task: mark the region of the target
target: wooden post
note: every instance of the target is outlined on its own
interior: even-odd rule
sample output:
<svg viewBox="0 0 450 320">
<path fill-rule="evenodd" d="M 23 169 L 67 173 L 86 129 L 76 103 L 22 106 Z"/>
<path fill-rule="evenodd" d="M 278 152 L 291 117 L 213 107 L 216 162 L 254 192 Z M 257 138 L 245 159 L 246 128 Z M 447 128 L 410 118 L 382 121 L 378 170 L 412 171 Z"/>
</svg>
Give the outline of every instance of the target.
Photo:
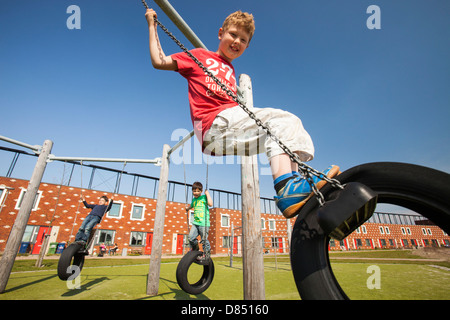
<svg viewBox="0 0 450 320">
<path fill-rule="evenodd" d="M 36 260 L 35 267 L 40 268 L 42 267 L 42 263 L 45 255 L 47 251 L 49 244 L 50 235 L 52 228 L 52 226 L 50 225 L 44 235 L 44 240 L 41 246 L 41 249 L 38 256 L 38 259 Z"/>
<path fill-rule="evenodd" d="M 289 251 L 290 253 L 291 237 L 292 233 L 290 219 L 286 219 L 287 235 Z"/>
<path fill-rule="evenodd" d="M 231 237 L 229 241 L 230 253 L 230 267 L 233 267 L 233 258 L 234 240 L 234 227 L 232 223 L 231 225 Z"/>
<path fill-rule="evenodd" d="M 265 300 L 264 266 L 262 244 L 259 181 L 257 159 L 257 155 L 252 156 L 241 156 L 241 182 L 242 204 L 242 224 L 243 246 L 243 268 L 244 300 Z M 251 84 L 251 80 L 248 75 L 242 74 L 239 79 L 239 83 L 244 97 L 244 102 L 249 109 L 253 108 L 253 101 Z"/>
<path fill-rule="evenodd" d="M 2 258 L 0 261 L 0 293 L 3 293 L 6 287 L 15 259 L 17 255 L 26 226 L 33 207 L 36 196 L 46 167 L 48 156 L 50 154 L 53 144 L 52 140 L 46 140 L 43 145 L 27 189 L 8 239 Z"/>
<path fill-rule="evenodd" d="M 169 169 L 169 158 L 168 153 L 170 149 L 169 145 L 165 144 L 163 147 L 163 152 L 162 156 L 157 201 L 155 213 L 155 217 L 153 234 L 152 249 L 150 259 L 149 270 L 147 282 L 147 295 L 153 296 L 158 295 L 161 258 L 162 254 L 162 249 L 164 230 L 164 226 L 166 206 L 168 181 Z"/>
</svg>

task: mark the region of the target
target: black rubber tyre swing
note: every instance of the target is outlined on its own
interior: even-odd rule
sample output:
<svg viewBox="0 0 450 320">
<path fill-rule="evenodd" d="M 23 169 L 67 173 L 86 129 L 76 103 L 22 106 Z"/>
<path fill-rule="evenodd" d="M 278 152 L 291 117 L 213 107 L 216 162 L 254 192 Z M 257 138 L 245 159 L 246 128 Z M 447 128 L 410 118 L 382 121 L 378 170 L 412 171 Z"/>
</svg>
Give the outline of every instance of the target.
<svg viewBox="0 0 450 320">
<path fill-rule="evenodd" d="M 343 184 L 347 184 L 351 182 L 358 182 L 368 187 L 378 195 L 378 203 L 384 203 L 398 205 L 412 210 L 424 216 L 443 229 L 446 233 L 450 233 L 450 175 L 440 171 L 416 165 L 401 163 L 380 162 L 360 165 L 346 171 L 335 178 Z M 349 299 L 333 274 L 328 255 L 328 243 L 330 239 L 330 230 L 326 231 L 329 221 L 321 219 L 317 200 L 312 197 L 301 210 L 294 224 L 291 241 L 291 264 L 297 288 L 302 299 L 334 300 Z M 331 216 L 335 213 L 339 215 L 339 210 L 335 210 L 338 206 L 333 207 L 332 200 L 336 197 L 334 188 L 328 185 L 321 190 L 326 200 L 331 200 L 327 213 Z M 342 237 L 344 238 L 365 221 L 358 221 Z"/>
<path fill-rule="evenodd" d="M 209 288 L 212 282 L 214 277 L 214 264 L 211 258 L 205 260 L 199 261 L 197 258 L 203 255 L 203 252 L 199 251 L 191 250 L 185 254 L 178 264 L 176 272 L 176 276 L 177 282 L 181 289 L 186 292 L 195 295 L 200 294 Z M 200 279 L 195 283 L 191 284 L 188 280 L 188 271 L 192 263 L 199 264 L 203 266 L 203 273 Z"/>
<path fill-rule="evenodd" d="M 79 268 L 79 271 L 81 271 L 83 267 L 85 258 L 85 254 L 79 251 L 83 250 L 83 246 L 79 245 L 79 244 L 75 242 L 70 244 L 67 248 L 63 250 L 60 257 L 57 268 L 58 276 L 61 280 L 68 280 L 72 275 L 76 273 L 75 268 L 68 269 L 71 266 L 75 266 Z"/>
</svg>

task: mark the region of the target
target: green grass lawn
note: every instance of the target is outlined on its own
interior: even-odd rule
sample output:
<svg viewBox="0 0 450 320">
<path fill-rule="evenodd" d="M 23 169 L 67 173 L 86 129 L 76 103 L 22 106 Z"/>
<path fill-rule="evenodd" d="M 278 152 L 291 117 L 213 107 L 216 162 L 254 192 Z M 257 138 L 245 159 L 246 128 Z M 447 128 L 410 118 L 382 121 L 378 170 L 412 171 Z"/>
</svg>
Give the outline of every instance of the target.
<svg viewBox="0 0 450 320">
<path fill-rule="evenodd" d="M 0 300 L 31 299 L 87 300 L 136 299 L 161 300 L 188 299 L 243 300 L 242 267 L 241 259 L 236 258 L 232 268 L 230 268 L 228 258 L 215 258 L 215 278 L 209 289 L 197 296 L 188 294 L 181 290 L 176 281 L 175 273 L 178 259 L 164 260 L 161 266 L 159 293 L 156 297 L 146 297 L 146 286 L 149 260 L 145 259 L 87 259 L 80 277 L 80 289 L 69 289 L 66 282 L 58 279 L 56 272 L 57 260 L 44 260 L 45 267 L 38 270 L 33 267 L 35 260 L 20 260 L 16 261 L 5 292 L 0 295 Z M 351 299 L 450 299 L 450 271 L 428 265 L 436 264 L 416 259 L 407 263 L 375 260 L 360 260 L 359 262 L 334 259 L 342 254 L 331 254 L 333 272 L 344 290 Z M 279 257 L 276 270 L 274 258 L 265 258 L 265 278 L 266 300 L 293 300 L 300 299 L 292 274 L 288 257 Z M 377 265 L 380 269 L 380 289 L 368 289 L 366 283 L 371 274 L 367 273 L 367 268 L 372 265 Z M 189 273 L 190 278 L 200 277 L 201 268 L 195 265 Z M 399 258 L 398 253 L 384 253 L 391 258 Z M 386 258 L 385 254 L 377 253 L 375 258 Z M 411 257 L 410 253 L 404 252 L 400 254 Z M 358 253 L 366 258 L 368 254 Z"/>
</svg>

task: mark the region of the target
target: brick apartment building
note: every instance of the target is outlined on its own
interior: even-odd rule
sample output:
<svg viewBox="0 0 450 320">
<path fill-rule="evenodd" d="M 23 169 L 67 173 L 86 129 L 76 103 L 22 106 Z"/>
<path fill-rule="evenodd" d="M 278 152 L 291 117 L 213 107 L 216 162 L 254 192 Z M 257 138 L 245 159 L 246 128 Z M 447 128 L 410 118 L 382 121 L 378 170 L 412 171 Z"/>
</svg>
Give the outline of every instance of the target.
<svg viewBox="0 0 450 320">
<path fill-rule="evenodd" d="M 114 194 L 106 192 L 45 183 L 41 183 L 22 241 L 21 253 L 39 254 L 45 234 L 50 232 L 50 243 L 65 243 L 74 241 L 75 235 L 83 220 L 90 211 L 79 200 L 82 192 L 88 203 L 97 203 L 100 196 L 105 195 L 109 197 L 114 196 L 114 205 L 97 227 L 91 252 L 99 252 L 99 247 L 103 242 L 110 248 L 117 242 L 119 249 L 118 254 L 151 254 L 151 249 L 156 203 L 156 199 L 122 194 Z M 419 220 L 409 219 L 410 223 L 402 224 L 397 221 L 382 221 L 367 222 L 343 241 L 330 241 L 330 250 L 342 250 L 388 248 L 409 248 L 415 246 L 450 246 L 450 237 L 438 227 L 423 219 Z M 211 209 L 211 226 L 209 236 L 212 254 L 228 254 L 232 248 L 234 254 L 241 254 L 241 211 L 234 209 L 221 208 L 219 202 L 218 207 Z M 16 217 L 29 181 L 7 177 L 0 177 L 0 220 L 0 254 L 4 249 L 11 229 Z M 185 238 L 189 228 L 184 203 L 167 201 L 163 245 L 163 255 L 183 255 Z M 289 252 L 288 235 L 289 224 L 293 225 L 294 221 L 285 219 L 282 215 L 274 213 L 262 213 L 261 221 L 263 240 L 262 246 L 266 253 L 285 253 Z M 260 208 L 265 211 L 265 205 Z"/>
</svg>

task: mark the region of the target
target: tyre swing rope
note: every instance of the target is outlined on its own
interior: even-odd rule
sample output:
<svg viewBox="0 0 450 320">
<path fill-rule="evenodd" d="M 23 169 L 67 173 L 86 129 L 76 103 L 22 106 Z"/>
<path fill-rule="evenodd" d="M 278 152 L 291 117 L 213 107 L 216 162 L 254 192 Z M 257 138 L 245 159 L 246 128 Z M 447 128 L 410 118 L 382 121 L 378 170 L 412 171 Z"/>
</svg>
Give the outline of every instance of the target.
<svg viewBox="0 0 450 320">
<path fill-rule="evenodd" d="M 214 264 L 211 258 L 202 260 L 200 260 L 204 253 L 205 247 L 204 237 L 202 237 L 203 252 L 198 250 L 193 249 L 187 252 L 182 258 L 178 264 L 176 271 L 176 276 L 177 282 L 181 289 L 186 292 L 195 295 L 200 294 L 207 290 L 213 281 L 215 269 Z M 190 283 L 188 279 L 188 273 L 189 269 L 193 263 L 195 263 L 203 266 L 203 272 L 201 277 L 196 283 Z M 185 192 L 186 206 L 188 203 L 188 195 L 185 163 L 184 156 L 184 144 L 183 146 L 183 166 L 184 178 Z M 206 179 L 206 185 L 205 190 L 207 190 L 208 182 L 208 162 L 207 160 Z M 205 207 L 204 219 L 205 223 L 204 228 L 204 234 L 206 237 L 206 206 Z M 189 212 L 187 212 L 187 220 L 188 238 L 189 236 Z M 207 200 L 206 198 L 206 205 L 208 205 Z"/>
<path fill-rule="evenodd" d="M 72 242 L 68 247 L 64 249 L 58 261 L 57 272 L 60 279 L 64 281 L 80 273 L 84 265 L 85 255 L 78 252 L 83 249 L 82 246 L 75 242 Z M 83 162 L 81 159 L 80 164 L 80 170 L 81 174 L 80 181 L 80 188 L 81 190 L 77 208 L 71 232 L 69 237 L 69 241 L 73 234 L 73 232 L 76 222 L 80 207 L 81 202 L 81 198 L 83 195 Z"/>
</svg>

